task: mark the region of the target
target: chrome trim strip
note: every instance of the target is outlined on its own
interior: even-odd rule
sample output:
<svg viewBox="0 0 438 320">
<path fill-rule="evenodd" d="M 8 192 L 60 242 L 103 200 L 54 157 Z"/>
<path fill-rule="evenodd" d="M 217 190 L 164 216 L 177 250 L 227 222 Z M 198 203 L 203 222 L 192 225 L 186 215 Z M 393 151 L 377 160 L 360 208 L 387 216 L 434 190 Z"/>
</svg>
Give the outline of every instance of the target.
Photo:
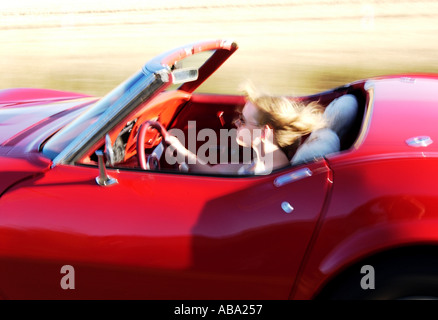
<svg viewBox="0 0 438 320">
<path fill-rule="evenodd" d="M 107 133 L 117 125 L 122 119 L 128 115 L 144 101 L 156 92 L 166 83 L 158 73 L 147 76 L 146 75 L 133 86 L 127 89 L 123 96 L 114 102 L 114 104 L 105 111 L 94 124 L 89 127 L 73 140 L 53 161 L 52 168 L 59 164 L 72 164 L 79 160 L 83 155 Z"/>
<path fill-rule="evenodd" d="M 297 171 L 280 176 L 275 179 L 273 183 L 276 187 L 280 187 L 292 182 L 300 180 L 304 178 L 312 176 L 312 171 L 308 168 L 304 168 Z"/>
</svg>

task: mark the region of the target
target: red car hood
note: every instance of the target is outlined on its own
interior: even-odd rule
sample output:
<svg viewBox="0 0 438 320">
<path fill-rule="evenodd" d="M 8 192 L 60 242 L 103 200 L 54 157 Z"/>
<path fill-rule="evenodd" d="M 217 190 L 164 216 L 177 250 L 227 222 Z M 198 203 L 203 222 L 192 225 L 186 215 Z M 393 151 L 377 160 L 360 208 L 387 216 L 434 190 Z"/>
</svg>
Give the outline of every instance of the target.
<svg viewBox="0 0 438 320">
<path fill-rule="evenodd" d="M 96 98 L 73 93 L 48 90 L 27 89 L 0 90 L 0 155 L 6 152 L 4 148 L 18 146 L 25 147 L 32 142 L 40 142 L 58 130 L 64 125 L 69 122 L 79 114 L 87 107 L 97 100 Z M 26 152 L 32 151 L 26 147 Z M 39 141 L 32 141 L 31 138 L 35 139 Z"/>
<path fill-rule="evenodd" d="M 10 187 L 19 181 L 37 175 L 50 167 L 51 161 L 41 156 L 38 150 L 40 144 L 58 130 L 70 122 L 98 99 L 80 94 L 48 90 L 26 89 L 0 90 L 0 196 Z"/>
</svg>

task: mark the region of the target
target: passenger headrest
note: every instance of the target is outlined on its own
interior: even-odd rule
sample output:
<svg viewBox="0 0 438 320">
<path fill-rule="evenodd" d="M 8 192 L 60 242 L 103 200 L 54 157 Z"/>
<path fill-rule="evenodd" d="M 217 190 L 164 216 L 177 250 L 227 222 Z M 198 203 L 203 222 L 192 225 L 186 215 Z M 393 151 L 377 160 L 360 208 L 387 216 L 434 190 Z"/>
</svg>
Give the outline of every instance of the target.
<svg viewBox="0 0 438 320">
<path fill-rule="evenodd" d="M 298 149 L 291 161 L 292 165 L 308 162 L 325 156 L 332 153 L 339 152 L 341 147 L 341 140 L 346 133 L 347 133 L 354 123 L 358 113 L 358 102 L 355 96 L 351 94 L 346 94 L 335 99 L 327 106 L 324 112 L 324 116 L 328 127 L 314 131 L 308 138 Z"/>
<path fill-rule="evenodd" d="M 338 136 L 332 129 L 328 128 L 324 128 L 312 132 L 305 142 L 298 149 L 291 161 L 291 165 L 296 165 L 302 163 L 314 160 L 323 157 L 328 154 L 340 151 L 340 140 Z"/>
<path fill-rule="evenodd" d="M 358 113 L 358 102 L 355 96 L 351 94 L 348 94 L 341 96 L 331 102 L 326 108 L 324 113 L 324 117 L 328 124 L 328 128 L 330 128 L 337 133 L 341 140 L 344 135 L 345 135 L 354 123 Z"/>
</svg>

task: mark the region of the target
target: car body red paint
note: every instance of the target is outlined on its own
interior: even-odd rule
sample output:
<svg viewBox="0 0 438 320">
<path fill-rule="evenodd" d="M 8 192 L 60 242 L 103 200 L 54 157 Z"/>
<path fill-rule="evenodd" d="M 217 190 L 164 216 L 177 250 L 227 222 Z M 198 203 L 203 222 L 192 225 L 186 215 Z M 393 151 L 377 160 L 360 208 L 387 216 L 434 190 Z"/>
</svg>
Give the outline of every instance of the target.
<svg viewBox="0 0 438 320">
<path fill-rule="evenodd" d="M 437 141 L 438 91 L 438 76 L 421 74 L 381 77 L 358 81 L 323 93 L 294 99 L 319 102 L 326 107 L 333 99 L 348 93 L 355 94 L 359 101 L 360 113 L 340 152 L 260 176 L 228 176 L 182 173 L 165 167 L 158 171 L 144 171 L 129 159 L 135 155 L 136 132 L 140 122 L 157 118 L 167 128 L 187 129 L 187 121 L 197 121 L 197 130 L 231 128 L 236 111 L 244 105 L 244 98 L 236 95 L 197 94 L 193 91 L 237 49 L 236 43 L 218 40 L 197 43 L 176 49 L 152 59 L 122 93 L 105 105 L 103 99 L 72 93 L 32 89 L 11 89 L 0 92 L 0 296 L 7 299 L 314 299 L 353 265 L 395 249 L 427 245 L 433 248 L 438 243 L 437 144 L 415 148 L 405 143 L 410 137 L 425 136 Z M 106 133 L 114 142 L 127 123 L 133 120 L 139 121 L 131 126 L 125 142 L 124 157 L 119 167 L 107 167 L 108 174 L 118 180 L 115 185 L 104 187 L 95 182 L 99 172 L 94 152 L 103 147 Z M 198 80 L 184 83 L 177 90 L 163 91 L 171 84 L 175 63 L 208 50 L 215 50 L 215 54 L 200 67 Z M 66 147 L 58 152 L 45 150 L 75 118 L 101 105 L 106 106 L 84 129 L 81 137 L 58 141 Z M 61 267 L 69 264 L 75 269 L 75 289 L 66 290 L 61 287 Z M 300 172 L 308 169 L 312 175 L 279 186 L 275 179 Z M 132 109 L 110 118 L 108 110 L 120 111 L 132 103 Z M 281 207 L 285 201 L 293 206 L 293 212 L 287 214 Z M 156 135 L 150 135 L 150 148 L 157 146 Z M 109 119 L 107 128 L 98 124 L 103 119 Z"/>
</svg>

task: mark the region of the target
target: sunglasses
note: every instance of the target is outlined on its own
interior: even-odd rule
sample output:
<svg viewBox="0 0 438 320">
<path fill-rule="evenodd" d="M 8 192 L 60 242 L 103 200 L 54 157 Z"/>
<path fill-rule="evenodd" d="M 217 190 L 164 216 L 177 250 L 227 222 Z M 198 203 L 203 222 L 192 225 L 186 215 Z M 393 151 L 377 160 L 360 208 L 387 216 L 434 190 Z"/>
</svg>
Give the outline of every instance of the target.
<svg viewBox="0 0 438 320">
<path fill-rule="evenodd" d="M 250 122 L 246 120 L 242 113 L 239 113 L 237 119 L 233 121 L 233 122 L 236 127 L 240 127 L 246 125 L 246 124 L 250 124 L 257 127 L 259 125 L 253 122 Z"/>
</svg>

